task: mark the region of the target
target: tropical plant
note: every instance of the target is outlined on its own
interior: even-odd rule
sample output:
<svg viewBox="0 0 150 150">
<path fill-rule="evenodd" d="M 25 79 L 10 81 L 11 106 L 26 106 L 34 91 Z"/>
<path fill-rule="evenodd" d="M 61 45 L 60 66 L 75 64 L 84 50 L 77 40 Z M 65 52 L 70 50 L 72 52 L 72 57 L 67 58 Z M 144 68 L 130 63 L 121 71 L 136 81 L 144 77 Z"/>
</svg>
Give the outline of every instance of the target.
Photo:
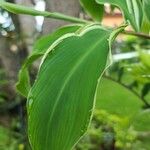
<svg viewBox="0 0 150 150">
<path fill-rule="evenodd" d="M 73 148 L 79 140 L 86 132 L 92 117 L 98 84 L 105 70 L 109 67 L 112 62 L 111 49 L 112 44 L 118 34 L 132 35 L 148 39 L 150 39 L 149 33 L 150 29 L 150 17 L 148 8 L 150 3 L 150 0 L 132 0 L 134 1 L 122 0 L 119 1 L 115 0 L 80 0 L 81 4 L 88 14 L 92 17 L 93 21 L 90 21 L 82 19 L 64 15 L 60 13 L 56 13 L 44 11 L 39 11 L 34 9 L 19 5 L 12 4 L 1 0 L 0 7 L 10 12 L 17 14 L 23 14 L 35 16 L 43 16 L 49 18 L 64 20 L 75 23 L 71 25 L 65 26 L 58 29 L 50 35 L 43 37 L 35 43 L 33 51 L 23 64 L 19 74 L 19 80 L 16 86 L 18 91 L 27 98 L 28 124 L 28 133 L 31 146 L 34 150 L 50 150 L 48 149 L 57 150 L 69 150 Z M 124 24 L 114 28 L 101 26 L 101 21 L 103 17 L 105 2 L 120 8 L 124 17 Z M 31 86 L 28 68 L 36 60 L 41 57 L 43 57 L 34 83 Z M 134 31 L 130 32 L 124 29 L 129 25 Z M 143 65 L 149 67 L 147 61 Z M 132 72 L 137 72 L 133 66 Z M 146 57 L 141 54 L 141 58 Z M 147 23 L 145 28 L 145 19 Z M 131 137 L 131 141 L 135 139 Z M 115 133 L 117 128 L 116 126 Z"/>
</svg>

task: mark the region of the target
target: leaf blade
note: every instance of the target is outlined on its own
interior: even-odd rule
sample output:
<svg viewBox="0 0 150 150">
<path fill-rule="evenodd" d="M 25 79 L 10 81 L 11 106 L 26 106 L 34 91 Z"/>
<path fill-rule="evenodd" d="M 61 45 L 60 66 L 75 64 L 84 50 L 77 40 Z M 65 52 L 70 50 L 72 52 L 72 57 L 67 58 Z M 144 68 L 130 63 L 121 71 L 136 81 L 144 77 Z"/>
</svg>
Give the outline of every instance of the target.
<svg viewBox="0 0 150 150">
<path fill-rule="evenodd" d="M 144 0 L 143 3 L 144 7 L 144 11 L 149 21 L 150 21 L 150 15 L 149 11 L 150 5 L 150 0 Z"/>
<path fill-rule="evenodd" d="M 73 146 L 85 132 L 89 124 L 91 118 L 91 114 L 93 109 L 95 94 L 97 87 L 98 80 L 100 76 L 103 72 L 106 66 L 109 49 L 109 43 L 108 39 L 111 33 L 111 31 L 105 29 L 98 26 L 93 26 L 86 29 L 82 30 L 78 33 L 66 36 L 63 40 L 53 47 L 55 50 L 51 53 L 46 53 L 40 68 L 40 70 L 35 83 L 32 88 L 28 96 L 29 133 L 30 139 L 33 149 L 43 150 L 43 148 L 46 150 L 50 149 L 57 150 L 70 150 Z"/>
</svg>

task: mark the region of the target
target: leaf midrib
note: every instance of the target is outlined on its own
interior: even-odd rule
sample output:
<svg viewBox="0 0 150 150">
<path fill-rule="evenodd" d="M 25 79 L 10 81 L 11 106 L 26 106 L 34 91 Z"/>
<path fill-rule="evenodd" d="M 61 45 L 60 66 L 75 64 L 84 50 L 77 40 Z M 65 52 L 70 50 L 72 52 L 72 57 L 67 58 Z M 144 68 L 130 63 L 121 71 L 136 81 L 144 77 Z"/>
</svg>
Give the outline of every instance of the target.
<svg viewBox="0 0 150 150">
<path fill-rule="evenodd" d="M 56 99 L 56 101 L 53 107 L 52 112 L 49 119 L 47 127 L 48 125 L 48 128 L 53 118 L 54 114 L 55 111 L 59 103 L 59 100 L 67 84 L 76 70 L 77 70 L 78 66 L 81 65 L 82 62 L 91 54 L 92 50 L 98 46 L 100 42 L 101 42 L 109 35 L 105 35 L 102 39 L 97 42 L 96 42 L 94 46 L 91 46 L 91 48 L 89 48 L 88 53 L 87 53 L 83 56 L 80 57 L 78 61 L 75 62 L 77 62 L 71 70 L 64 83 L 60 89 L 60 91 Z M 49 127 L 47 132 L 46 139 L 46 146 L 48 146 L 48 139 Z"/>
</svg>

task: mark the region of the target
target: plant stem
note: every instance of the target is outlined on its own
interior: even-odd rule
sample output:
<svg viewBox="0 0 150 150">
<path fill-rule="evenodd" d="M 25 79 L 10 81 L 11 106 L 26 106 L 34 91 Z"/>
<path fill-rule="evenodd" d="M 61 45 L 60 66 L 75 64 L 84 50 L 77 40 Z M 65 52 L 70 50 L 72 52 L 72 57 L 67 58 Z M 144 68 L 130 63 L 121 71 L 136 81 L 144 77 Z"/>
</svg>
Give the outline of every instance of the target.
<svg viewBox="0 0 150 150">
<path fill-rule="evenodd" d="M 130 31 L 124 31 L 121 33 L 128 35 L 130 35 L 139 37 L 147 39 L 150 39 L 150 35 L 142 33 Z"/>
<path fill-rule="evenodd" d="M 56 12 L 54 13 L 45 12 L 45 17 L 56 19 L 62 20 L 75 23 L 83 23 L 81 24 L 90 23 L 92 22 L 86 20 L 74 17 L 69 16 L 62 14 Z"/>
<path fill-rule="evenodd" d="M 105 74 L 104 78 L 105 78 L 114 82 L 115 82 L 125 88 L 130 91 L 137 97 L 141 100 L 143 100 L 141 101 L 145 104 L 144 108 L 150 108 L 150 104 L 143 98 L 135 91 L 131 89 L 131 88 L 124 84 L 120 82 L 119 82 L 111 77 L 110 76 L 106 76 Z"/>
<path fill-rule="evenodd" d="M 2 1 L 0 4 L 0 8 L 1 7 L 12 13 L 18 14 L 22 14 L 36 16 L 41 16 L 49 18 L 57 19 L 71 22 L 76 23 L 89 23 L 91 22 L 83 19 L 82 19 L 70 16 L 55 12 L 41 11 L 37 10 L 33 8 L 20 5 L 16 4 L 14 4 L 7 2 Z"/>
</svg>

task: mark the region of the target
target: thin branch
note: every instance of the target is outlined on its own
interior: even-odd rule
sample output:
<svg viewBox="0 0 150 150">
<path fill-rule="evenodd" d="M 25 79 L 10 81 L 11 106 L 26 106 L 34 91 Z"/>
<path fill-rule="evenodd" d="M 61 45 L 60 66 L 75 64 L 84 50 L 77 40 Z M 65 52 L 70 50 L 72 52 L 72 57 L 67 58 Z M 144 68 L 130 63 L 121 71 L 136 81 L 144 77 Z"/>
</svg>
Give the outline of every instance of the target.
<svg viewBox="0 0 150 150">
<path fill-rule="evenodd" d="M 130 35 L 143 38 L 146 39 L 150 39 L 150 35 L 142 33 L 130 31 L 123 31 L 125 32 L 121 32 L 123 33 L 121 34 Z"/>
<path fill-rule="evenodd" d="M 34 16 L 41 16 L 49 18 L 58 19 L 58 20 L 62 20 L 75 23 L 80 23 L 84 24 L 87 23 L 91 23 L 91 22 L 86 20 L 70 16 L 62 14 L 62 13 L 55 12 L 41 11 L 37 10 L 33 8 L 21 5 L 11 3 L 7 2 L 2 2 L 0 3 L 0 7 L 1 7 L 6 10 L 12 13 L 17 14 L 31 15 Z"/>
<path fill-rule="evenodd" d="M 135 91 L 131 89 L 131 88 L 126 85 L 122 83 L 117 81 L 117 80 L 114 79 L 109 76 L 106 76 L 105 74 L 104 78 L 105 78 L 114 82 L 115 82 L 125 88 L 130 91 L 137 97 L 145 104 L 145 107 L 143 108 L 150 108 L 150 104 L 143 98 Z"/>
</svg>

